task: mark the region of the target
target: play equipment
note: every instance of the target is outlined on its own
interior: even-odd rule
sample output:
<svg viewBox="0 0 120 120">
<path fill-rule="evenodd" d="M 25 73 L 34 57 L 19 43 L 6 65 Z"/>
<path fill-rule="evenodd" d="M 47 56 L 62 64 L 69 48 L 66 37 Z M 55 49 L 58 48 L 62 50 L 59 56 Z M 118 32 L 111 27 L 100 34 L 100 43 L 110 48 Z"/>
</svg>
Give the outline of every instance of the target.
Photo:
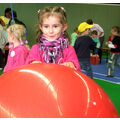
<svg viewBox="0 0 120 120">
<path fill-rule="evenodd" d="M 119 117 L 116 109 L 114 105 L 111 100 L 101 87 L 93 80 L 82 73 L 71 68 L 63 66 L 64 65 L 48 64 L 41 64 L 35 63 L 37 64 L 32 64 L 23 66 L 5 73 L 1 76 L 0 77 L 0 117 L 5 118 L 99 118 L 110 118 Z"/>
<path fill-rule="evenodd" d="M 94 65 L 98 65 L 99 63 L 99 56 L 97 55 L 92 55 L 90 58 L 91 64 Z"/>
</svg>

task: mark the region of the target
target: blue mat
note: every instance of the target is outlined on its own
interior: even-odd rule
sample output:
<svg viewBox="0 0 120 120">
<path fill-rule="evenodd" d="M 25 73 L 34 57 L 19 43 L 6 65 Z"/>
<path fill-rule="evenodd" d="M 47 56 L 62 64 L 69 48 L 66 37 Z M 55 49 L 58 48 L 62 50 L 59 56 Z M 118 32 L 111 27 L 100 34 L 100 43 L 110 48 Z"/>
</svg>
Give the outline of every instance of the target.
<svg viewBox="0 0 120 120">
<path fill-rule="evenodd" d="M 115 76 L 113 77 L 106 77 L 107 75 L 107 64 L 105 59 L 102 59 L 102 63 L 97 65 L 92 65 L 93 74 L 93 78 L 97 78 L 103 80 L 111 82 L 114 82 L 120 84 L 120 70 L 116 65 L 115 68 Z M 85 73 L 84 70 L 83 73 Z"/>
</svg>

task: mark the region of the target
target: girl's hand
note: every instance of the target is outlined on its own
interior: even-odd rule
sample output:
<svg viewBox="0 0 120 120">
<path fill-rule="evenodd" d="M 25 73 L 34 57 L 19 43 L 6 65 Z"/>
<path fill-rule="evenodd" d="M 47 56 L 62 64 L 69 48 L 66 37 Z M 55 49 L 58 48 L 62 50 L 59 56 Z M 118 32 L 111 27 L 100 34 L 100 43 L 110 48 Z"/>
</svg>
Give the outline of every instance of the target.
<svg viewBox="0 0 120 120">
<path fill-rule="evenodd" d="M 74 62 L 65 62 L 60 65 L 62 65 L 70 67 L 76 69 L 73 63 Z"/>
<path fill-rule="evenodd" d="M 34 61 L 29 64 L 40 63 L 41 63 L 41 61 Z"/>
<path fill-rule="evenodd" d="M 108 45 L 108 42 L 104 43 L 107 45 Z"/>
</svg>

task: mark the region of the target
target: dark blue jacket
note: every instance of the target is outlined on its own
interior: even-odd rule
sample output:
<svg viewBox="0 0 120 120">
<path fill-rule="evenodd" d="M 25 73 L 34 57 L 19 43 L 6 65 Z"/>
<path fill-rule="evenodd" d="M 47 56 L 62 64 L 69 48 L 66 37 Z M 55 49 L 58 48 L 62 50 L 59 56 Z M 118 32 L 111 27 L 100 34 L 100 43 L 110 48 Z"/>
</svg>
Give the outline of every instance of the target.
<svg viewBox="0 0 120 120">
<path fill-rule="evenodd" d="M 110 52 L 114 53 L 118 54 L 116 53 L 120 54 L 120 36 L 116 36 L 112 41 L 113 44 L 116 45 L 116 48 L 111 48 Z"/>
<path fill-rule="evenodd" d="M 74 46 L 77 56 L 79 60 L 90 59 L 90 50 L 96 48 L 96 43 L 93 41 L 91 37 L 87 36 L 80 36 L 76 41 Z"/>
</svg>

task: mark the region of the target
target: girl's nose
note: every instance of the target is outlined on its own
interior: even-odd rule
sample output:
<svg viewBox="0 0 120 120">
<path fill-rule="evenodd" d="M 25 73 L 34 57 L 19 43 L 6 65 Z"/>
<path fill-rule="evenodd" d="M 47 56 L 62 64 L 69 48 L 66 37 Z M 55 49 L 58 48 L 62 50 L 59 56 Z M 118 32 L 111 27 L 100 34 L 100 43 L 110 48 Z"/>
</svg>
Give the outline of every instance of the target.
<svg viewBox="0 0 120 120">
<path fill-rule="evenodd" d="M 54 28 L 50 27 L 49 32 L 52 33 L 53 33 L 53 29 Z"/>
</svg>

